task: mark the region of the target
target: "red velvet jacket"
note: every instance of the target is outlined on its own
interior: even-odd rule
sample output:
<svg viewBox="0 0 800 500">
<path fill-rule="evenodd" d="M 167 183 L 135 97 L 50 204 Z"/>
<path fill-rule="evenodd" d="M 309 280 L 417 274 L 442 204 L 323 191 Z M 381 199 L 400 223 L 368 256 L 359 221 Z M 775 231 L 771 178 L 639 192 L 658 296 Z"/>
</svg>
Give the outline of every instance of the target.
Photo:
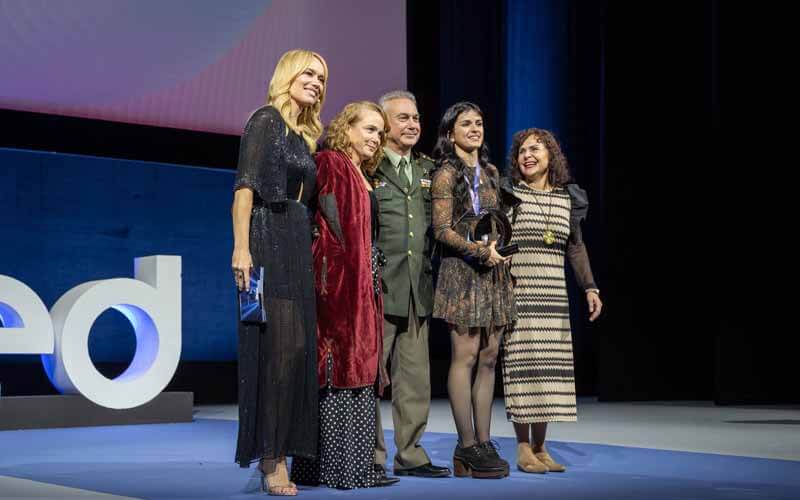
<svg viewBox="0 0 800 500">
<path fill-rule="evenodd" d="M 371 227 L 370 200 L 361 177 L 346 154 L 334 151 L 324 151 L 316 155 L 317 173 L 316 214 L 314 219 L 320 231 L 312 246 L 317 305 L 318 374 L 320 387 L 326 386 L 326 362 L 329 352 L 333 360 L 332 385 L 336 388 L 353 388 L 369 386 L 376 382 L 381 358 L 383 331 L 382 298 L 374 293 L 371 269 Z"/>
</svg>

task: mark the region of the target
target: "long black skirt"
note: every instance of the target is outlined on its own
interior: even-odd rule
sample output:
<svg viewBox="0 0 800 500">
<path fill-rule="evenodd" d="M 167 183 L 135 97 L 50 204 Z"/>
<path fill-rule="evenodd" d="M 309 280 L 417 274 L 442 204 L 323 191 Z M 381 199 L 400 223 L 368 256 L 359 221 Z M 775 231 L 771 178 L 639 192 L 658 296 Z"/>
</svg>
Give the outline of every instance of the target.
<svg viewBox="0 0 800 500">
<path fill-rule="evenodd" d="M 310 234 L 308 215 L 303 205 L 289 203 L 284 211 L 274 211 L 264 206 L 254 210 L 251 219 L 250 235 L 251 253 L 255 266 L 263 266 L 265 273 L 264 288 L 267 324 L 262 326 L 239 324 L 238 333 L 239 365 L 239 432 L 235 460 L 243 467 L 263 458 L 270 459 L 285 456 L 315 457 L 317 453 L 319 387 L 316 370 L 316 314 Z"/>
</svg>

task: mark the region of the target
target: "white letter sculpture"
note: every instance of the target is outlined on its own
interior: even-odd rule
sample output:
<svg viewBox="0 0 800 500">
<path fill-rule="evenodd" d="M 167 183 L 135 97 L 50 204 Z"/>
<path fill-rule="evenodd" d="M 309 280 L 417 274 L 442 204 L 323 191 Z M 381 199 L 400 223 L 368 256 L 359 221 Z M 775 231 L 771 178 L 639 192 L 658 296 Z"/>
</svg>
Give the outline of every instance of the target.
<svg viewBox="0 0 800 500">
<path fill-rule="evenodd" d="M 37 294 L 25 284 L 8 276 L 0 275 L 0 320 L 3 324 L 4 328 L 0 330 L 0 354 L 31 354 L 52 353 L 54 348 L 54 336 L 53 329 L 47 309 Z"/>
<path fill-rule="evenodd" d="M 0 312 L 5 328 L 0 329 L 0 353 L 41 353 L 45 370 L 51 382 L 63 394 L 80 394 L 97 404 L 111 409 L 125 409 L 139 406 L 155 398 L 168 384 L 177 368 L 181 350 L 181 257 L 159 255 L 134 259 L 135 279 L 119 278 L 84 283 L 68 291 L 52 307 L 49 318 L 40 298 L 22 282 L 0 275 Z M 136 337 L 136 349 L 132 362 L 125 372 L 113 380 L 106 378 L 97 371 L 89 356 L 88 339 L 92 325 L 102 312 L 110 308 L 120 311 L 132 324 Z"/>
</svg>

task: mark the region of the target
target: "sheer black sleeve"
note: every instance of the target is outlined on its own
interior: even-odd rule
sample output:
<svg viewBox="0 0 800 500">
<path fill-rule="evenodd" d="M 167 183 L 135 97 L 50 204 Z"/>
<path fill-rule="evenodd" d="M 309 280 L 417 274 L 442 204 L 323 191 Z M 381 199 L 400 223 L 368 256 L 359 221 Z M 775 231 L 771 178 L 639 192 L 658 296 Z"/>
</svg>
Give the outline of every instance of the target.
<svg viewBox="0 0 800 500">
<path fill-rule="evenodd" d="M 238 167 L 234 185 L 234 191 L 244 187 L 252 189 L 260 199 L 267 203 L 286 201 L 286 181 L 287 177 L 285 161 L 281 161 L 281 154 L 287 146 L 286 126 L 278 111 L 270 106 L 265 106 L 255 111 L 248 121 L 241 139 L 239 151 Z"/>
<path fill-rule="evenodd" d="M 568 184 L 567 188 L 571 201 L 570 226 L 570 236 L 567 245 L 566 253 L 579 285 L 584 291 L 593 288 L 597 288 L 591 268 L 587 250 L 582 237 L 581 223 L 586 218 L 588 211 L 588 198 L 585 191 L 576 184 Z"/>
<path fill-rule="evenodd" d="M 443 166 L 435 172 L 432 182 L 431 192 L 432 198 L 432 223 L 435 239 L 465 256 L 477 257 L 482 260 L 488 259 L 490 252 L 489 248 L 482 244 L 468 241 L 452 229 L 454 200 L 453 192 L 456 181 L 456 171 L 452 167 Z"/>
</svg>

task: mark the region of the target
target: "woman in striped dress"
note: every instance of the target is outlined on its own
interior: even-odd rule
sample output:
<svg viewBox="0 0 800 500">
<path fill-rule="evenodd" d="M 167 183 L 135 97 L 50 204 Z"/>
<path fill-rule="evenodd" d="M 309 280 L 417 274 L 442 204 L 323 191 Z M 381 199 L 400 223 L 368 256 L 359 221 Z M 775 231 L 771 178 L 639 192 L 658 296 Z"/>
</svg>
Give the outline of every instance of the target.
<svg viewBox="0 0 800 500">
<path fill-rule="evenodd" d="M 569 308 L 565 275 L 565 255 L 569 260 L 581 289 L 585 291 L 591 322 L 599 316 L 602 305 L 590 266 L 587 251 L 582 239 L 580 223 L 585 218 L 588 207 L 586 193 L 575 184 L 571 184 L 566 160 L 553 134 L 546 130 L 530 128 L 516 133 L 512 140 L 510 179 L 506 178 L 501 187 L 504 198 L 511 211 L 513 238 L 521 250 L 513 257 L 512 274 L 515 279 L 515 294 L 519 317 L 513 328 L 506 331 L 504 342 L 503 373 L 506 411 L 515 428 L 518 444 L 518 468 L 527 473 L 563 472 L 566 467 L 555 462 L 544 447 L 548 422 L 577 420 Z"/>
</svg>

